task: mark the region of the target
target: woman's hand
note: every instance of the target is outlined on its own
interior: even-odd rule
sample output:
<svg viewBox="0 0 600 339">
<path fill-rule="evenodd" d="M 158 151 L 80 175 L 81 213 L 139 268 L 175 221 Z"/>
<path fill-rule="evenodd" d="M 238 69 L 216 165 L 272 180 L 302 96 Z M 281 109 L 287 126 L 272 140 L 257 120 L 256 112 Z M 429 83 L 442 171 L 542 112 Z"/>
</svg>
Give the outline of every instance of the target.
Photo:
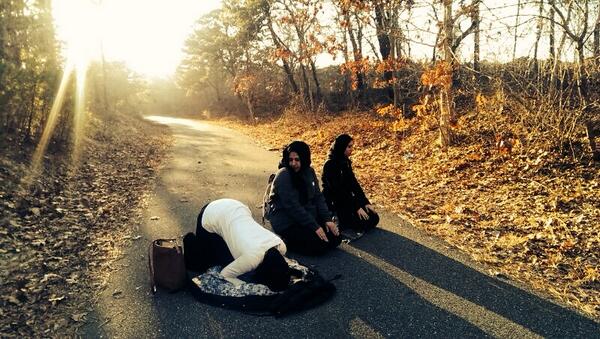
<svg viewBox="0 0 600 339">
<path fill-rule="evenodd" d="M 357 213 L 360 219 L 364 220 L 368 220 L 369 219 L 369 215 L 367 214 L 363 208 L 359 208 L 357 211 Z M 365 207 L 366 209 L 366 206 Z"/>
<path fill-rule="evenodd" d="M 376 213 L 376 211 L 374 209 L 373 205 L 369 204 L 367 204 L 366 206 L 365 204 L 365 209 L 374 213 Z"/>
<path fill-rule="evenodd" d="M 328 242 L 328 239 L 323 228 L 321 227 L 319 227 L 315 232 L 320 239 L 326 242 Z"/>
<path fill-rule="evenodd" d="M 326 226 L 327 228 L 333 235 L 338 236 L 339 236 L 339 230 L 336 224 L 335 223 L 330 221 L 331 222 L 326 222 Z"/>
</svg>

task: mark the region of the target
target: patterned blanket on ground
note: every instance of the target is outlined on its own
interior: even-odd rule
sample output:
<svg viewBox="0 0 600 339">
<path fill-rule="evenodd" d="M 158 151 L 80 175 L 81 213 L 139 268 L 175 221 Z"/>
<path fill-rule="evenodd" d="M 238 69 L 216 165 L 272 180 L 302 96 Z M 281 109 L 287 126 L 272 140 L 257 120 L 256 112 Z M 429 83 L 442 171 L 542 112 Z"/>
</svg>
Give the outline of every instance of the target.
<svg viewBox="0 0 600 339">
<path fill-rule="evenodd" d="M 244 283 L 237 287 L 220 275 L 221 267 L 217 266 L 211 268 L 204 273 L 191 278 L 190 290 L 199 301 L 216 306 L 243 311 L 250 313 L 281 316 L 318 305 L 329 299 L 335 292 L 335 286 L 330 282 L 326 281 L 315 271 L 301 265 L 295 260 L 286 258 L 290 267 L 300 273 L 300 277 L 294 280 L 286 291 L 278 292 L 271 291 L 266 285 L 251 283 Z"/>
<path fill-rule="evenodd" d="M 203 292 L 219 296 L 234 297 L 242 297 L 254 295 L 257 296 L 270 296 L 278 294 L 278 292 L 271 291 L 267 286 L 261 284 L 249 283 L 244 283 L 237 287 L 223 277 L 220 273 L 222 267 L 216 266 L 209 269 L 204 273 L 192 278 L 192 283 Z M 301 279 L 305 278 L 309 272 L 308 268 L 301 265 L 293 259 L 285 258 L 290 268 L 294 269 L 302 273 Z"/>
</svg>

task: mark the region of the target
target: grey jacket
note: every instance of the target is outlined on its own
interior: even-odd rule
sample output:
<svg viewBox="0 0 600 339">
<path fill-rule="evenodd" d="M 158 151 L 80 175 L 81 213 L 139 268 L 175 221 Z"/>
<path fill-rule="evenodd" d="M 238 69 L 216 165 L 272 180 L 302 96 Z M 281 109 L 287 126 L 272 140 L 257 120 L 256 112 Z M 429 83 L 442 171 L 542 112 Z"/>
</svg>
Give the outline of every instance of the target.
<svg viewBox="0 0 600 339">
<path fill-rule="evenodd" d="M 308 228 L 315 231 L 320 227 L 324 225 L 326 221 L 331 221 L 331 215 L 320 189 L 318 180 L 313 168 L 310 167 L 302 172 L 304 181 L 309 185 L 308 189 L 307 204 L 301 205 L 298 191 L 294 188 L 291 176 L 288 169 L 284 167 L 279 170 L 274 179 L 269 199 L 270 207 L 270 212 L 267 218 L 270 222 L 275 232 L 279 234 L 290 226 L 295 225 Z"/>
</svg>

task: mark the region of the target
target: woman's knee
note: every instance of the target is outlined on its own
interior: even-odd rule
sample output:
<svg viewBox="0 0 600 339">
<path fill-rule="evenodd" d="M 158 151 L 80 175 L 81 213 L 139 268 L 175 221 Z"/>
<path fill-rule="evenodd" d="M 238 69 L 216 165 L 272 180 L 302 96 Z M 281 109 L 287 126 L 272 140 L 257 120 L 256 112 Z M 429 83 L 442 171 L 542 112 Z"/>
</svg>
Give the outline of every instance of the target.
<svg viewBox="0 0 600 339">
<path fill-rule="evenodd" d="M 337 247 L 341 241 L 341 239 L 328 239 L 328 243 L 322 240 L 316 235 L 307 239 L 303 239 L 306 241 L 298 242 L 293 241 L 286 244 L 291 251 L 297 252 L 304 255 L 311 256 L 319 256 L 324 254 L 328 251 L 333 247 Z"/>
<path fill-rule="evenodd" d="M 328 238 L 329 242 L 327 244 L 328 249 L 332 249 L 337 247 L 341 244 L 342 240 L 342 239 L 341 235 L 337 236 L 335 236 L 332 234 L 328 234 Z"/>
<path fill-rule="evenodd" d="M 379 215 L 375 212 L 371 211 L 369 211 L 369 219 L 367 220 L 369 225 L 369 228 L 373 228 L 377 226 L 380 220 L 380 219 Z"/>
</svg>

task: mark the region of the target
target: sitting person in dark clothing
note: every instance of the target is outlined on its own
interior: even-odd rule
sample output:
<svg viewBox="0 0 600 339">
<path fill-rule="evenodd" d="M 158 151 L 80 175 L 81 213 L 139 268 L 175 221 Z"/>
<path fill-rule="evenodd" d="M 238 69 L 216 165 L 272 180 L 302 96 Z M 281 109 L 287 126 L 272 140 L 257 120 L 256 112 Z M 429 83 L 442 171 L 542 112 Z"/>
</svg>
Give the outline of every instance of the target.
<svg viewBox="0 0 600 339">
<path fill-rule="evenodd" d="M 289 285 L 292 272 L 284 257 L 287 250 L 285 243 L 275 234 L 264 228 L 253 219 L 249 208 L 237 200 L 229 199 L 220 199 L 211 202 L 204 206 L 200 212 L 197 223 L 196 234 L 188 233 L 184 239 L 186 268 L 199 272 L 204 272 L 209 268 L 215 266 L 222 266 L 221 275 L 235 286 L 240 286 L 243 282 L 242 277 L 248 282 L 263 284 L 273 291 L 281 291 L 286 289 Z"/>
<path fill-rule="evenodd" d="M 310 150 L 308 145 L 301 141 L 294 141 L 284 149 L 279 171 L 276 174 L 269 197 L 270 210 L 267 216 L 275 232 L 281 236 L 290 250 L 307 255 L 319 255 L 324 253 L 328 250 L 337 247 L 341 241 L 338 229 L 331 216 L 319 187 L 319 183 L 314 170 L 311 166 Z"/>
<path fill-rule="evenodd" d="M 349 157 L 352 153 L 354 141 L 348 134 L 342 134 L 337 137 L 331 146 L 328 158 L 324 165 L 322 174 L 323 190 L 323 194 L 330 210 L 337 215 L 339 222 L 340 229 L 343 231 L 350 229 L 356 232 L 362 233 L 375 227 L 379 221 L 379 217 L 370 202 L 365 195 L 361 187 L 354 174 Z"/>
</svg>

